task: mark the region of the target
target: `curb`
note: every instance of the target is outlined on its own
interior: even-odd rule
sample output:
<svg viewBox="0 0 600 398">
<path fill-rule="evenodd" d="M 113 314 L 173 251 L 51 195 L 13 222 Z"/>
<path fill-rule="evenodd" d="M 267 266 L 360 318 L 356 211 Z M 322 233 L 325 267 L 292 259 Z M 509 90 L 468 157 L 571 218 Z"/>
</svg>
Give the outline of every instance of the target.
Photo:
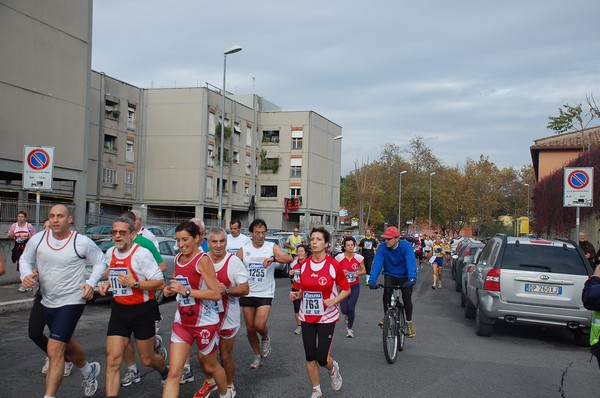
<svg viewBox="0 0 600 398">
<path fill-rule="evenodd" d="M 33 298 L 28 298 L 30 299 L 25 299 L 9 301 L 0 303 L 0 314 L 5 314 L 10 312 L 14 312 L 18 311 L 31 309 L 33 305 Z"/>
</svg>

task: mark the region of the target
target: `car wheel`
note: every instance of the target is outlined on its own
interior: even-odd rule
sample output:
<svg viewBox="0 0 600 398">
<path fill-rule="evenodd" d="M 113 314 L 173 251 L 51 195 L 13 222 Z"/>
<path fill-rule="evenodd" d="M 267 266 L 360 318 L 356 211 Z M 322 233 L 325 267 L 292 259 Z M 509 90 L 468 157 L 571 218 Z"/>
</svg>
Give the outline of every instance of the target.
<svg viewBox="0 0 600 398">
<path fill-rule="evenodd" d="M 477 336 L 487 337 L 491 336 L 493 329 L 493 324 L 485 323 L 486 317 L 481 312 L 480 306 L 476 307 L 475 324 L 475 332 Z"/>
<path fill-rule="evenodd" d="M 464 316 L 468 319 L 472 319 L 475 318 L 476 313 L 476 309 L 470 301 L 468 297 L 465 296 Z"/>
<path fill-rule="evenodd" d="M 590 343 L 590 337 L 589 330 L 585 331 L 581 328 L 577 328 L 579 329 L 573 330 L 573 332 L 575 345 L 582 347 L 589 347 Z"/>
</svg>

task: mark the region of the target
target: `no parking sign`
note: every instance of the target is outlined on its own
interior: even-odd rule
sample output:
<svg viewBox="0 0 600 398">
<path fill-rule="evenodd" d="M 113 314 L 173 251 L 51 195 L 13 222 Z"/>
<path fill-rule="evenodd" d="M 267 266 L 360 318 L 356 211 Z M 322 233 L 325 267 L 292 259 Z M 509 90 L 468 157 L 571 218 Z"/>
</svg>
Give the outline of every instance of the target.
<svg viewBox="0 0 600 398">
<path fill-rule="evenodd" d="M 26 146 L 24 148 L 23 175 L 23 189 L 39 191 L 44 190 L 52 190 L 54 153 L 54 147 Z"/>
<path fill-rule="evenodd" d="M 564 167 L 564 207 L 593 207 L 593 177 L 594 167 Z"/>
</svg>

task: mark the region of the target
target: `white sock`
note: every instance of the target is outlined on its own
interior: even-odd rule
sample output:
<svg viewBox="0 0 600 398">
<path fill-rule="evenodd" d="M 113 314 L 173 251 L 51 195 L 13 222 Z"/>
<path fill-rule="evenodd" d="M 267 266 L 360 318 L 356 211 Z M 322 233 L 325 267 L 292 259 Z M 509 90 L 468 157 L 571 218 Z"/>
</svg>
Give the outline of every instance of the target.
<svg viewBox="0 0 600 398">
<path fill-rule="evenodd" d="M 44 398 L 56 398 L 54 396 L 44 395 Z"/>
<path fill-rule="evenodd" d="M 90 377 L 88 376 L 92 373 L 92 369 L 90 364 L 88 363 L 90 362 L 85 362 L 87 363 L 83 366 L 85 367 L 80 368 L 80 370 L 82 374 L 84 379 Z"/>
<path fill-rule="evenodd" d="M 321 390 L 320 385 L 316 385 L 318 386 L 313 386 L 313 390 L 315 390 L 319 392 L 321 392 Z"/>
<path fill-rule="evenodd" d="M 131 364 L 133 365 L 127 367 L 127 369 L 137 373 L 138 371 L 137 364 L 133 363 L 135 364 Z"/>
</svg>

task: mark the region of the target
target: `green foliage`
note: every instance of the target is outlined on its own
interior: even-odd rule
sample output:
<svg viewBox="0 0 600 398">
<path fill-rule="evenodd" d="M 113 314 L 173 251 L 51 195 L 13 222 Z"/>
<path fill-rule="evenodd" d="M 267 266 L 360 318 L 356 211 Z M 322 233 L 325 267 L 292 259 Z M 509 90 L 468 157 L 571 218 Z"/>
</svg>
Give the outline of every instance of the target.
<svg viewBox="0 0 600 398">
<path fill-rule="evenodd" d="M 555 117 L 549 117 L 549 121 L 546 127 L 549 129 L 554 131 L 559 134 L 569 131 L 574 129 L 574 121 L 578 122 L 581 127 L 583 123 L 582 114 L 582 105 L 580 104 L 574 107 L 565 104 L 563 105 L 564 111 L 559 107 L 559 116 Z"/>
<path fill-rule="evenodd" d="M 220 158 L 221 136 L 221 123 L 217 123 L 215 130 L 215 147 L 217 164 L 220 164 Z M 230 126 L 225 126 L 224 131 L 224 136 L 225 146 L 227 146 L 227 143 L 230 139 L 232 134 L 232 130 Z M 224 164 L 231 163 L 231 158 L 230 154 L 229 149 L 224 147 L 223 156 Z"/>
<path fill-rule="evenodd" d="M 280 163 L 278 158 L 268 158 L 266 150 L 262 149 L 259 154 L 260 158 L 260 162 L 258 166 L 259 170 L 264 171 L 270 171 L 274 174 L 278 173 Z"/>
</svg>

